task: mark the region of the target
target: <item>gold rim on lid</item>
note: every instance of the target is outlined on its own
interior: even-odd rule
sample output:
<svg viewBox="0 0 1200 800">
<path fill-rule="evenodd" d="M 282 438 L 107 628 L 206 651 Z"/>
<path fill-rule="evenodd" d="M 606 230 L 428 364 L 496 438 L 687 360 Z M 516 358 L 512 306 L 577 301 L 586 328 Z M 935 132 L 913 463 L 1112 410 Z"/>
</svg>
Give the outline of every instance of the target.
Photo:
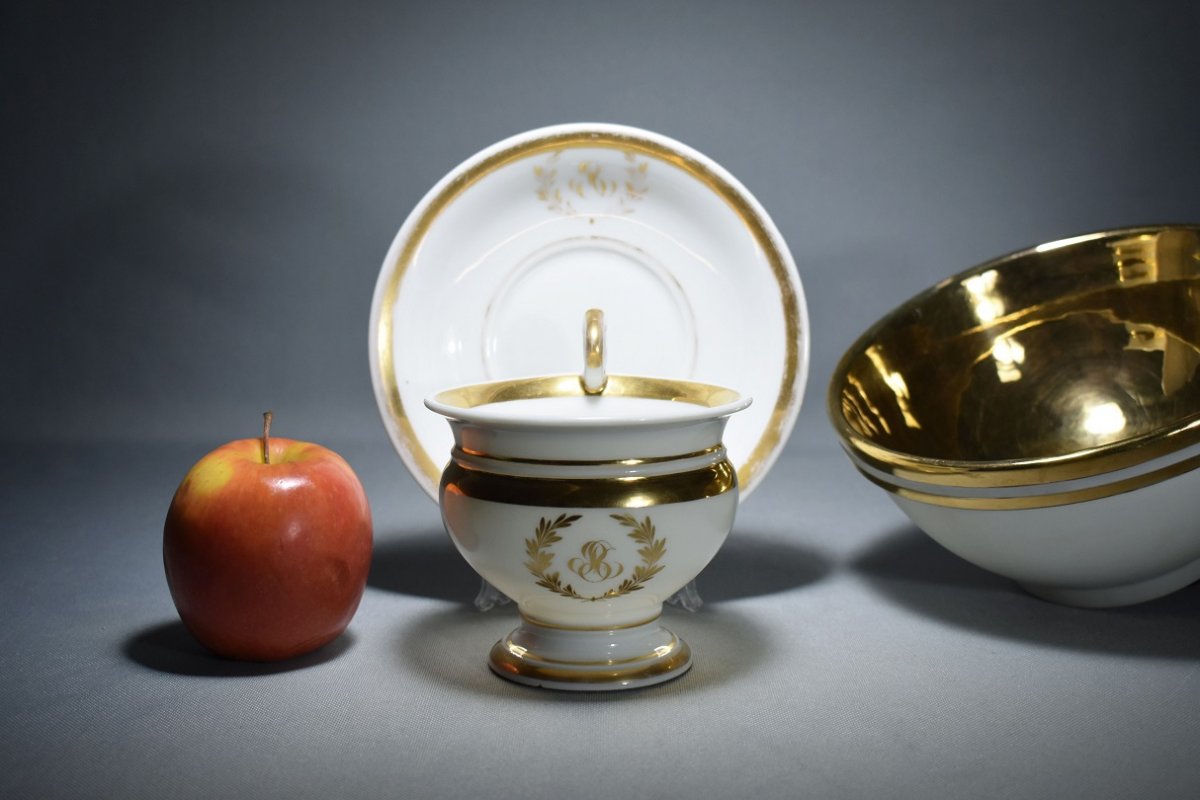
<svg viewBox="0 0 1200 800">
<path fill-rule="evenodd" d="M 566 374 L 477 384 L 446 390 L 430 398 L 430 402 L 466 412 L 485 405 L 521 400 L 584 396 L 588 394 L 578 374 Z M 704 409 L 721 409 L 732 413 L 750 404 L 751 399 L 730 388 L 683 380 L 609 374 L 603 394 L 607 397 L 636 398 L 684 403 Z M 569 426 L 578 425 L 579 420 L 561 419 L 540 420 L 540 424 Z M 657 421 L 674 422 L 679 417 L 667 417 Z"/>
</svg>

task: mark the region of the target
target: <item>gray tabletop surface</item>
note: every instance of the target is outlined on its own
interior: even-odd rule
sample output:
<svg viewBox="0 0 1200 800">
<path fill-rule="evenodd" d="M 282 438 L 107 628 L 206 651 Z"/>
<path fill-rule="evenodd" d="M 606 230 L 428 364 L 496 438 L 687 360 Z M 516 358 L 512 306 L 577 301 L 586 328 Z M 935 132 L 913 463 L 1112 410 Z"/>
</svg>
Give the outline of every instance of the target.
<svg viewBox="0 0 1200 800">
<path fill-rule="evenodd" d="M 106 3 L 7 3 L 0 38 L 6 99 L 4 212 L 0 226 L 0 798 L 314 797 L 1193 798 L 1200 796 L 1200 587 L 1130 608 L 1091 612 L 1050 605 L 956 558 L 922 535 L 840 452 L 822 406 L 832 365 L 856 335 L 899 301 L 968 266 L 1038 242 L 1130 224 L 1200 221 L 1199 5 L 1174 2 L 569 2 L 157 3 Z M 405 216 L 440 176 L 480 148 L 525 129 L 582 119 L 636 125 L 682 140 L 728 168 L 768 210 L 796 258 L 812 319 L 810 379 L 801 418 L 775 467 L 741 508 L 731 538 L 699 580 L 704 608 L 664 615 L 696 652 L 692 671 L 660 687 L 606 696 L 535 691 L 501 681 L 485 668 L 486 649 L 516 623 L 511 605 L 481 614 L 470 603 L 479 583 L 442 531 L 437 508 L 409 477 L 380 424 L 367 369 L 367 313 L 382 258 Z M 273 668 L 226 662 L 205 653 L 180 626 L 161 570 L 161 526 L 173 490 L 189 466 L 214 445 L 252 434 L 269 407 L 280 435 L 322 442 L 345 454 L 364 482 L 374 509 L 375 555 L 366 595 L 347 634 L 319 654 Z"/>
<path fill-rule="evenodd" d="M 729 541 L 698 581 L 706 605 L 694 613 L 668 607 L 666 623 L 694 646 L 695 666 L 671 684 L 619 694 L 569 694 L 528 689 L 495 678 L 485 666 L 486 651 L 517 619 L 511 606 L 478 613 L 470 603 L 478 583 L 441 529 L 436 506 L 423 495 L 385 444 L 341 445 L 374 499 L 377 548 L 366 594 L 347 635 L 313 656 L 278 667 L 217 660 L 192 642 L 175 615 L 160 566 L 164 500 L 201 446 L 159 445 L 19 448 L 2 468 L 7 530 L 0 552 L 0 591 L 7 618 L 0 640 L 0 793 L 7 797 L 464 797 L 469 796 L 922 797 L 1194 797 L 1200 788 L 1199 587 L 1126 610 L 1086 611 L 1050 605 L 950 555 L 910 526 L 883 494 L 865 482 L 815 423 L 742 508 Z"/>
</svg>

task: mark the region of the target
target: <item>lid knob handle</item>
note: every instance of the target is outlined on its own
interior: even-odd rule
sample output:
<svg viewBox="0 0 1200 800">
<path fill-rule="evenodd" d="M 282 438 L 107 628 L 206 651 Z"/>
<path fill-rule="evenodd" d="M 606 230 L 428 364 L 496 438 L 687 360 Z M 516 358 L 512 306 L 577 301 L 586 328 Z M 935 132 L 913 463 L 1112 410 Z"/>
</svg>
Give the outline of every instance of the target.
<svg viewBox="0 0 1200 800">
<path fill-rule="evenodd" d="M 607 383 L 607 376 L 605 365 L 604 341 L 605 337 L 604 316 L 602 310 L 593 308 L 586 311 L 584 318 L 584 367 L 581 377 L 582 388 L 587 395 L 597 395 L 603 392 Z"/>
</svg>

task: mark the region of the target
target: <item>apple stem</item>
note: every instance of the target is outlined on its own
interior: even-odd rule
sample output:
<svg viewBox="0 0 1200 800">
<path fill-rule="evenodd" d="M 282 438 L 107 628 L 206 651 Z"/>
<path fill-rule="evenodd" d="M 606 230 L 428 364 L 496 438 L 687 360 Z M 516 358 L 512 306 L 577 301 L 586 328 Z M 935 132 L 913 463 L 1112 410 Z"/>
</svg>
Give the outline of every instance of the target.
<svg viewBox="0 0 1200 800">
<path fill-rule="evenodd" d="M 263 415 L 263 429 L 262 440 L 264 464 L 270 464 L 270 447 L 269 438 L 270 428 L 273 416 L 273 411 L 266 411 Z"/>
</svg>

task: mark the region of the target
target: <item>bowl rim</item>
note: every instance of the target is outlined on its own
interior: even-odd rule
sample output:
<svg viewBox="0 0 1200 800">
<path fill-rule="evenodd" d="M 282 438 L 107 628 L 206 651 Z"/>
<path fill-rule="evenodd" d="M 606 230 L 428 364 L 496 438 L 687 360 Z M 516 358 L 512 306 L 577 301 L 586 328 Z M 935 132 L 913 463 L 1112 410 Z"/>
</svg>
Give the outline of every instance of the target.
<svg viewBox="0 0 1200 800">
<path fill-rule="evenodd" d="M 826 410 L 837 435 L 849 453 L 883 473 L 914 482 L 969 488 L 1003 488 L 1073 480 L 1099 475 L 1133 466 L 1149 459 L 1161 457 L 1200 442 L 1200 410 L 1151 431 L 1088 448 L 1047 456 L 986 460 L 946 459 L 907 453 L 878 444 L 850 428 L 841 410 L 840 391 L 851 360 L 866 349 L 884 327 L 948 287 L 972 276 L 1030 256 L 1102 239 L 1176 230 L 1200 231 L 1200 223 L 1171 223 L 1113 228 L 1064 238 L 1020 249 L 976 265 L 946 278 L 916 294 L 883 315 L 854 340 L 841 357 L 831 375 L 826 392 Z"/>
</svg>

